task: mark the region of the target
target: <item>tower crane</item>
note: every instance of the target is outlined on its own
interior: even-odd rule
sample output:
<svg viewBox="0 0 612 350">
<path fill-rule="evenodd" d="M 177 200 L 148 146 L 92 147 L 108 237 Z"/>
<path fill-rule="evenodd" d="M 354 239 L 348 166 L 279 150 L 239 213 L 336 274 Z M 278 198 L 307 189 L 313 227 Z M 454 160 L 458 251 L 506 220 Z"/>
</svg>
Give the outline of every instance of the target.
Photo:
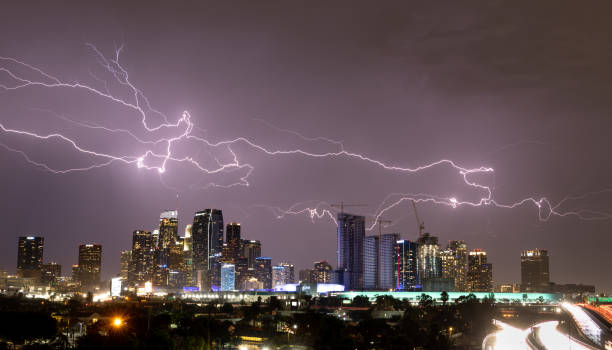
<svg viewBox="0 0 612 350">
<path fill-rule="evenodd" d="M 425 229 L 424 222 L 422 222 L 419 216 L 415 200 L 412 200 L 412 204 L 418 227 L 418 231 L 419 235 L 418 237 L 419 239 L 422 237 L 424 229 Z"/>
</svg>

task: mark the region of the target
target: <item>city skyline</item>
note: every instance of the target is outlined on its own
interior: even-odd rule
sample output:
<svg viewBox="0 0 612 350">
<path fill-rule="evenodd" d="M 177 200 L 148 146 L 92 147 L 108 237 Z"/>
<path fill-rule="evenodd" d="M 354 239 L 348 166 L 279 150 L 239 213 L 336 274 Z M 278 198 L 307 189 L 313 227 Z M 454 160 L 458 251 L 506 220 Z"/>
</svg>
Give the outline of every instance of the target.
<svg viewBox="0 0 612 350">
<path fill-rule="evenodd" d="M 358 203 L 367 205 L 350 212 L 366 217 L 369 228 L 376 216 L 393 221 L 387 232 L 401 232 L 400 238 L 415 241 L 419 231 L 408 200 L 382 213 L 400 198 L 420 193 L 419 213 L 428 233 L 438 238 L 441 250 L 452 240 L 461 240 L 488 253 L 496 282 L 515 283 L 522 279 L 516 264 L 523 250 L 539 248 L 550 252 L 550 281 L 593 284 L 600 290 L 612 292 L 612 283 L 604 270 L 611 240 L 609 138 L 603 131 L 612 128 L 609 112 L 610 68 L 604 58 L 609 53 L 606 10 L 585 14 L 570 4 L 558 5 L 567 11 L 551 11 L 543 4 L 512 6 L 502 1 L 484 9 L 479 6 L 450 4 L 444 6 L 385 4 L 374 12 L 364 4 L 336 5 L 322 12 L 308 5 L 258 7 L 251 4 L 187 5 L 179 9 L 157 4 L 140 7 L 143 15 L 135 19 L 126 8 L 76 4 L 60 10 L 49 5 L 10 4 L 13 15 L 0 23 L 0 32 L 17 34 L 0 38 L 1 67 L 23 78 L 85 83 L 104 91 L 102 80 L 113 81 L 90 45 L 111 60 L 121 46 L 120 62 L 155 111 L 147 110 L 151 128 L 164 119 L 181 125 L 161 135 L 143 129 L 138 112 L 81 90 L 35 87 L 1 90 L 0 151 L 3 230 L 0 266 L 12 269 L 17 258 L 13 242 L 17 236 L 45 236 L 45 255 L 63 266 L 64 275 L 78 260 L 77 245 L 94 241 L 102 245 L 102 278 L 107 279 L 120 270 L 120 251 L 131 248 L 133 230 L 156 230 L 160 212 L 170 207 L 179 210 L 179 236 L 193 213 L 204 208 L 223 208 L 226 223 L 237 220 L 243 224 L 242 238 L 261 241 L 262 255 L 294 263 L 297 269 L 312 268 L 312 261 L 336 261 L 335 222 L 328 215 L 316 216 L 332 207 L 322 203 Z M 447 159 L 463 169 L 483 169 L 467 177 L 493 191 L 487 205 L 470 206 L 489 194 L 470 185 L 449 162 L 417 172 L 391 171 L 377 163 L 344 153 L 331 157 L 314 157 L 301 154 L 269 154 L 242 141 L 217 150 L 193 139 L 175 147 L 175 157 L 197 157 L 199 164 L 214 168 L 223 163 L 233 170 L 208 175 L 183 162 L 138 157 L 150 149 L 163 153 L 163 146 L 150 143 L 184 130 L 189 125 L 192 136 L 214 142 L 244 138 L 269 150 L 305 150 L 314 155 L 345 151 L 395 167 L 413 169 Z M 60 139 L 40 140 L 8 130 L 46 135 L 59 132 L 89 150 L 133 157 L 102 166 L 107 158 L 84 155 Z M 95 167 L 86 171 L 52 174 L 41 163 L 57 169 Z M 10 56 L 52 75 L 45 77 L 10 60 Z M 124 99 L 132 96 L 112 82 L 107 88 Z M 14 86 L 17 82 L 2 70 L 0 86 Z M 528 198 L 547 198 L 548 202 L 528 201 L 511 209 L 503 207 Z M 550 218 L 548 204 L 561 204 Z M 515 21 L 498 23 L 497 18 L 515 16 Z M 125 128 L 133 133 L 105 131 Z M 376 235 L 376 227 L 365 235 Z"/>
</svg>

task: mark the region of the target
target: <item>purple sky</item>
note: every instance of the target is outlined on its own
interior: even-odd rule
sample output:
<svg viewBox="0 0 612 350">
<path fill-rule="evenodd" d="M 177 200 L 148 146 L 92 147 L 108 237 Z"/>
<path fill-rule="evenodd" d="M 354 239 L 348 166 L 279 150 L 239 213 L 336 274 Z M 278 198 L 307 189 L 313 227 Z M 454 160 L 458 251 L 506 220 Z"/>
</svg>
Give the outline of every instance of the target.
<svg viewBox="0 0 612 350">
<path fill-rule="evenodd" d="M 339 146 L 321 139 L 309 141 L 279 129 L 289 129 L 307 136 L 342 140 L 346 150 L 392 165 L 412 168 L 447 158 L 466 168 L 494 167 L 495 173 L 470 178 L 494 188 L 493 199 L 507 205 L 529 197 L 547 197 L 554 204 L 566 197 L 612 188 L 610 159 L 612 120 L 612 82 L 609 1 L 597 1 L 584 8 L 577 2 L 549 1 L 521 5 L 511 1 L 441 5 L 403 2 L 380 4 L 289 2 L 203 4 L 199 1 L 154 6 L 147 2 L 116 2 L 100 4 L 42 2 L 5 5 L 0 18 L 0 56 L 17 58 L 68 82 L 77 81 L 105 89 L 98 79 L 109 79 L 86 44 L 91 42 L 104 54 L 112 57 L 116 46 L 125 45 L 120 60 L 130 79 L 173 124 L 187 109 L 196 128 L 192 134 L 213 142 L 244 137 L 270 150 L 303 149 L 313 153 L 336 152 Z M 108 278 L 119 271 L 119 251 L 130 247 L 132 230 L 156 228 L 160 211 L 178 206 L 181 233 L 197 209 L 222 208 L 226 222 L 241 221 L 245 238 L 262 240 L 263 253 L 275 261 L 293 261 L 301 269 L 323 258 L 335 265 L 336 237 L 334 222 L 326 218 L 312 222 L 307 214 L 277 218 L 267 206 L 287 208 L 300 201 L 355 202 L 370 204 L 354 210 L 370 216 L 390 192 L 422 193 L 474 202 L 485 194 L 466 185 L 454 169 L 444 165 L 414 174 L 389 170 L 348 156 L 314 158 L 301 155 L 268 155 L 239 141 L 231 146 L 241 163 L 253 166 L 248 187 L 201 188 L 210 183 L 229 184 L 239 181 L 246 169 L 208 176 L 185 163 L 169 162 L 163 174 L 119 162 L 91 171 L 55 175 L 27 163 L 20 154 L 0 148 L 1 238 L 0 267 L 15 270 L 17 235 L 44 235 L 46 260 L 62 263 L 64 275 L 77 260 L 78 243 L 103 243 L 103 275 Z M 520 282 L 520 250 L 537 247 L 550 250 L 552 280 L 559 283 L 589 283 L 612 293 L 609 275 L 612 219 L 586 220 L 570 216 L 538 220 L 538 209 L 531 202 L 513 209 L 461 206 L 456 208 L 424 202 L 418 207 L 427 229 L 444 243 L 455 238 L 488 252 L 496 283 Z M 128 129 L 140 138 L 177 136 L 175 132 L 145 133 L 138 113 L 77 89 L 28 87 L 13 91 L 0 91 L 0 125 L 41 134 L 62 133 L 86 148 L 117 155 L 138 156 L 148 149 L 125 135 L 80 126 L 57 117 L 61 115 L 83 122 Z M 103 161 L 76 152 L 58 139 L 44 141 L 0 131 L 0 142 L 56 169 L 80 167 Z M 233 159 L 227 149 L 212 148 L 195 141 L 176 144 L 176 156 L 191 156 L 210 168 Z M 566 201 L 559 211 L 596 210 L 599 218 L 612 216 L 612 190 Z M 383 215 L 396 223 L 386 232 L 400 232 L 407 240 L 416 238 L 416 225 L 410 205 L 403 203 Z M 41 76 L 5 61 L 1 65 L 33 79 Z M 108 89 L 125 100 L 131 97 L 125 87 L 111 83 Z M 0 84 L 14 84 L 6 73 L 0 72 Z"/>
</svg>

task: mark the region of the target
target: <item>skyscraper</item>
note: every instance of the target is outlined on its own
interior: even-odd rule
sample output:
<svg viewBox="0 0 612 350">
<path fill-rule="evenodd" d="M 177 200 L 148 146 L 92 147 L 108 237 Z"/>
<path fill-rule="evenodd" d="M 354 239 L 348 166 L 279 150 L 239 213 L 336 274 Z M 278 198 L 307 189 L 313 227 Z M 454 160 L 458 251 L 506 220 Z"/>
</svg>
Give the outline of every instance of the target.
<svg viewBox="0 0 612 350">
<path fill-rule="evenodd" d="M 224 260 L 229 262 L 236 263 L 238 259 L 242 258 L 242 248 L 241 231 L 241 227 L 240 223 L 231 222 L 227 224 L 226 231 L 226 242 L 227 246 L 226 251 L 226 256 L 223 257 Z"/>
<path fill-rule="evenodd" d="M 185 234 L 183 238 L 183 256 L 185 271 L 185 284 L 192 287 L 194 283 L 193 278 L 193 255 L 192 249 L 193 245 L 192 232 L 192 225 L 188 224 L 185 228 Z"/>
<path fill-rule="evenodd" d="M 549 271 L 549 258 L 547 250 L 536 249 L 530 250 L 526 250 L 521 253 L 521 288 L 523 292 L 545 292 L 549 290 L 549 284 L 550 280 Z"/>
<path fill-rule="evenodd" d="M 131 259 L 128 272 L 128 282 L 130 286 L 141 285 L 152 280 L 153 268 L 153 237 L 151 231 L 137 230 L 133 232 Z"/>
<path fill-rule="evenodd" d="M 20 277 L 32 278 L 40 278 L 41 272 L 41 267 L 43 260 L 44 237 L 37 237 L 29 236 L 27 237 L 19 237 L 18 241 L 17 268 L 17 272 Z"/>
<path fill-rule="evenodd" d="M 258 240 L 242 240 L 242 250 L 243 248 L 242 256 L 246 258 L 248 267 L 250 268 L 254 267 L 255 259 L 261 256 L 261 242 Z"/>
<path fill-rule="evenodd" d="M 474 292 L 493 292 L 492 269 L 492 265 L 487 262 L 487 253 L 479 249 L 475 249 L 470 251 L 468 257 L 468 270 L 467 274 L 468 286 L 469 291 Z"/>
<path fill-rule="evenodd" d="M 271 258 L 267 257 L 257 257 L 255 264 L 255 272 L 257 280 L 263 284 L 264 289 L 272 289 L 272 269 Z"/>
<path fill-rule="evenodd" d="M 217 209 L 207 209 L 195 213 L 192 229 L 192 259 L 193 263 L 194 279 L 201 291 L 211 289 L 211 279 L 212 263 L 211 259 L 215 254 L 220 253 L 223 246 L 223 230 L 224 228 L 222 211 Z"/>
<path fill-rule="evenodd" d="M 272 289 L 280 285 L 284 285 L 294 283 L 294 265 L 290 263 L 282 262 L 272 267 Z"/>
<path fill-rule="evenodd" d="M 458 240 L 460 241 L 450 241 L 445 251 L 441 252 L 442 270 L 442 278 L 452 278 L 454 282 L 454 291 L 467 291 L 467 247 L 464 241 Z"/>
<path fill-rule="evenodd" d="M 79 256 L 78 260 L 79 270 L 79 280 L 83 288 L 92 287 L 100 283 L 101 263 L 101 258 L 102 246 L 99 244 L 81 244 L 79 247 Z"/>
<path fill-rule="evenodd" d="M 422 282 L 427 279 L 440 278 L 442 274 L 441 271 L 440 248 L 438 244 L 438 238 L 427 233 L 426 233 L 418 239 L 418 264 L 421 283 Z"/>
<path fill-rule="evenodd" d="M 45 285 L 54 285 L 57 279 L 57 278 L 61 276 L 61 265 L 54 262 L 49 263 L 41 265 L 41 283 Z"/>
<path fill-rule="evenodd" d="M 368 236 L 364 238 L 363 259 L 363 289 L 369 290 L 373 290 L 377 288 L 378 280 L 378 254 L 379 250 L 378 246 L 379 244 L 377 236 Z"/>
<path fill-rule="evenodd" d="M 394 271 L 395 289 L 402 291 L 413 291 L 419 288 L 420 284 L 418 264 L 418 244 L 407 240 L 397 240 L 395 246 L 395 256 Z"/>
<path fill-rule="evenodd" d="M 314 271 L 310 269 L 301 269 L 303 270 L 299 270 L 299 282 L 304 283 L 311 283 L 318 282 L 313 278 L 314 272 Z"/>
<path fill-rule="evenodd" d="M 337 230 L 338 241 L 337 250 L 338 269 L 344 273 L 343 282 L 347 290 L 359 290 L 363 289 L 364 261 L 365 217 L 341 212 L 337 216 L 338 227 Z"/>
<path fill-rule="evenodd" d="M 164 249 L 169 248 L 174 245 L 177 240 L 178 236 L 178 210 L 168 210 L 160 213 L 159 239 L 158 244 L 158 248 Z"/>
<path fill-rule="evenodd" d="M 393 289 L 395 285 L 394 282 L 394 273 L 395 251 L 396 253 L 395 245 L 400 236 L 398 233 L 391 233 L 387 234 L 383 234 L 379 243 L 379 252 L 380 252 L 378 272 L 378 280 L 377 288 L 383 290 Z"/>
<path fill-rule="evenodd" d="M 232 264 L 223 264 L 221 267 L 221 291 L 230 291 L 235 290 L 235 266 Z"/>
<path fill-rule="evenodd" d="M 131 250 L 120 251 L 120 277 L 124 279 L 124 284 L 127 281 L 129 273 L 129 266 L 131 259 L 131 254 L 132 254 Z"/>
<path fill-rule="evenodd" d="M 314 262 L 314 267 L 312 271 L 314 282 L 319 283 L 331 283 L 332 266 L 326 261 Z"/>
</svg>

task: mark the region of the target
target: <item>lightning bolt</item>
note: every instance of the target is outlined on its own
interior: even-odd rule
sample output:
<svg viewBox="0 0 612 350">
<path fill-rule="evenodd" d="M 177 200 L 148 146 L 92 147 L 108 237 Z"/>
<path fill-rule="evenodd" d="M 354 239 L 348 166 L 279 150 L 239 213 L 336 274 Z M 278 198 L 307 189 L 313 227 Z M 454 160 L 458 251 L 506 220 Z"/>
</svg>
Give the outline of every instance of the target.
<svg viewBox="0 0 612 350">
<path fill-rule="evenodd" d="M 113 83 L 122 89 L 127 97 L 122 97 L 112 92 L 112 87 L 106 80 L 90 72 L 90 76 L 104 88 L 80 82 L 65 81 L 35 66 L 14 58 L 0 56 L 0 76 L 5 78 L 0 84 L 0 89 L 8 92 L 32 88 L 63 90 L 79 90 L 126 109 L 136 115 L 140 123 L 138 131 L 105 126 L 97 123 L 79 120 L 50 111 L 46 111 L 75 126 L 104 133 L 125 135 L 146 149 L 126 154 L 118 154 L 92 149 L 83 145 L 76 139 L 60 133 L 42 133 L 10 127 L 0 121 L 0 132 L 11 134 L 44 142 L 54 140 L 68 145 L 76 152 L 87 157 L 92 164 L 80 167 L 58 169 L 35 159 L 22 150 L 0 143 L 0 147 L 18 154 L 27 162 L 40 169 L 56 174 L 87 171 L 120 163 L 163 174 L 168 170 L 171 163 L 184 163 L 205 175 L 222 174 L 243 171 L 235 181 L 227 183 L 208 182 L 204 187 L 220 187 L 249 186 L 249 178 L 255 167 L 241 161 L 233 146 L 240 144 L 245 145 L 268 156 L 299 156 L 316 159 L 329 158 L 350 158 L 388 171 L 409 174 L 414 174 L 433 168 L 446 167 L 455 172 L 468 187 L 482 194 L 477 200 L 463 200 L 454 196 L 441 196 L 423 193 L 392 193 L 385 198 L 374 214 L 375 221 L 388 211 L 405 202 L 429 203 L 456 208 L 463 206 L 475 207 L 488 206 L 511 209 L 528 204 L 537 207 L 539 220 L 546 221 L 555 216 L 574 216 L 587 220 L 612 219 L 612 213 L 589 210 L 565 211 L 561 209 L 565 203 L 609 190 L 565 198 L 554 205 L 547 197 L 536 198 L 529 197 L 513 203 L 503 203 L 493 198 L 492 186 L 474 180 L 474 175 L 492 175 L 495 169 L 484 166 L 472 168 L 464 167 L 449 159 L 443 159 L 415 167 L 408 167 L 385 163 L 372 157 L 347 150 L 342 142 L 325 137 L 308 137 L 292 130 L 279 128 L 262 120 L 258 121 L 279 132 L 288 133 L 306 142 L 323 142 L 336 148 L 326 152 L 310 152 L 301 148 L 291 149 L 269 149 L 243 136 L 215 141 L 195 134 L 193 130 L 202 130 L 194 125 L 190 113 L 186 110 L 177 118 L 171 118 L 153 107 L 147 97 L 133 84 L 127 70 L 119 63 L 123 46 L 116 49 L 113 57 L 106 57 L 93 45 L 87 44 L 94 54 L 96 60 Z M 324 201 L 304 201 L 285 208 L 266 206 L 279 220 L 288 215 L 308 215 L 311 220 L 329 218 L 337 224 L 332 207 Z M 178 155 L 177 144 L 192 142 L 219 153 L 222 159 L 215 155 L 214 162 L 205 162 L 198 160 L 197 154 Z M 375 223 L 367 228 L 373 229 Z"/>
</svg>

